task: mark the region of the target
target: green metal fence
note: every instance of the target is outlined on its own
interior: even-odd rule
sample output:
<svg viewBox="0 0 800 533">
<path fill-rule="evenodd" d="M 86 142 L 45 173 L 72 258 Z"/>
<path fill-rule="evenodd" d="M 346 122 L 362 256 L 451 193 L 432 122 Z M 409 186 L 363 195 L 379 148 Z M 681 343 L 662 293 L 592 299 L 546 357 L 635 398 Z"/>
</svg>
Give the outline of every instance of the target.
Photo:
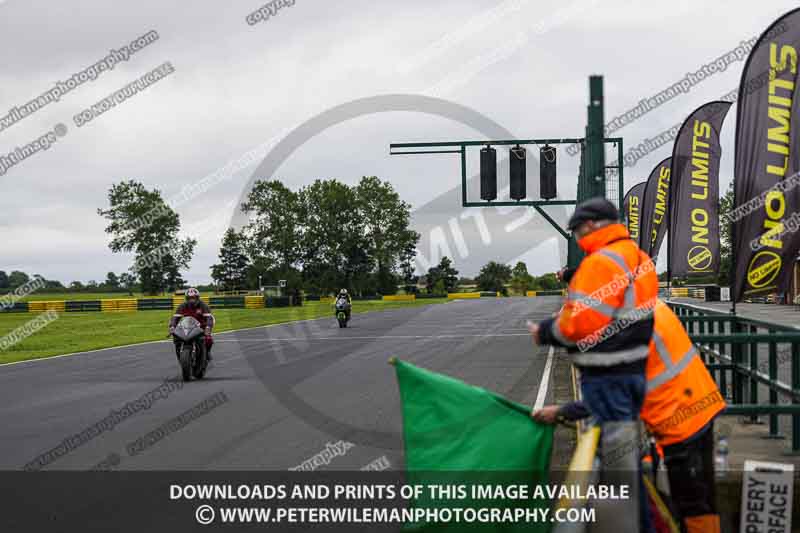
<svg viewBox="0 0 800 533">
<path fill-rule="evenodd" d="M 778 416 L 791 416 L 791 444 L 793 452 L 800 452 L 800 329 L 712 310 L 689 304 L 669 302 L 698 347 L 702 358 L 711 372 L 728 404 L 725 415 L 744 415 L 753 423 L 758 422 L 760 416 L 768 416 L 769 438 L 782 438 Z M 762 388 L 766 389 L 766 397 L 761 397 Z"/>
</svg>

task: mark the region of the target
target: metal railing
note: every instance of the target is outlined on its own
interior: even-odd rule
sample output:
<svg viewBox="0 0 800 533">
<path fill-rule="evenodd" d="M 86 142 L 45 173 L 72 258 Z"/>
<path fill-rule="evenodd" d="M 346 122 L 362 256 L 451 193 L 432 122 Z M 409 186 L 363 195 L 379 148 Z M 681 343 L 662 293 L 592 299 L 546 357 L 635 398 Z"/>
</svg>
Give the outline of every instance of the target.
<svg viewBox="0 0 800 533">
<path fill-rule="evenodd" d="M 681 320 L 728 403 L 724 415 L 742 415 L 748 417 L 750 422 L 757 423 L 761 415 L 769 417 L 769 438 L 782 438 L 778 416 L 785 415 L 791 416 L 791 447 L 793 452 L 800 452 L 800 329 L 722 312 L 685 303 L 667 302 Z M 760 387 L 766 388 L 766 401 L 760 400 Z"/>
</svg>

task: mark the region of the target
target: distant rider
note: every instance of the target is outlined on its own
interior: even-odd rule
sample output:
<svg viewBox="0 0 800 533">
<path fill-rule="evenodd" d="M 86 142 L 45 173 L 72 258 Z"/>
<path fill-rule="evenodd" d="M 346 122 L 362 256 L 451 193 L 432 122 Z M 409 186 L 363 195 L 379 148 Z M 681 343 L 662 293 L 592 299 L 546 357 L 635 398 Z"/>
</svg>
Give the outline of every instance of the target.
<svg viewBox="0 0 800 533">
<path fill-rule="evenodd" d="M 335 299 L 336 303 L 338 303 L 340 299 L 344 299 L 347 304 L 345 308 L 346 317 L 349 322 L 351 311 L 351 298 L 346 288 L 342 288 Z"/>
<path fill-rule="evenodd" d="M 212 329 L 215 323 L 215 320 L 208 305 L 200 299 L 200 294 L 197 288 L 192 287 L 187 290 L 185 295 L 186 301 L 177 308 L 169 323 L 169 334 L 173 335 L 177 322 L 182 318 L 188 316 L 193 317 L 199 321 L 205 333 L 205 342 L 208 360 L 211 361 L 211 349 L 213 345 Z M 179 358 L 179 342 L 175 339 L 176 354 Z"/>
</svg>

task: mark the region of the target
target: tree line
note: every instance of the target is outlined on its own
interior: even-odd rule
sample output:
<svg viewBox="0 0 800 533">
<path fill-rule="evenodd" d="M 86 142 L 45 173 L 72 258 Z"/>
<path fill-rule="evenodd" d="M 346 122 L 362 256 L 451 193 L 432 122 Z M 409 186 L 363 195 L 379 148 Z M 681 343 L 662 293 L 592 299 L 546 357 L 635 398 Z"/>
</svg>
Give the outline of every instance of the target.
<svg viewBox="0 0 800 533">
<path fill-rule="evenodd" d="M 0 269 L 0 293 L 12 291 L 37 278 L 43 280 L 43 286 L 35 292 L 62 292 L 66 291 L 75 292 L 127 292 L 131 293 L 140 289 L 137 284 L 135 279 L 128 273 L 117 274 L 113 272 L 108 272 L 104 281 L 90 280 L 84 283 L 78 279 L 65 285 L 59 280 L 49 280 L 38 274 L 29 275 L 23 271 L 15 270 L 8 273 Z"/>
<path fill-rule="evenodd" d="M 216 290 L 251 290 L 260 284 L 273 285 L 284 279 L 289 291 L 302 290 L 309 294 L 329 294 L 345 287 L 356 296 L 394 294 L 400 289 L 413 294 L 421 288 L 431 294 L 445 294 L 456 290 L 461 280 L 450 258 L 444 257 L 420 278 L 415 275 L 415 258 L 419 234 L 410 228 L 410 205 L 402 200 L 391 184 L 374 176 L 363 176 L 357 184 L 351 186 L 334 179 L 320 179 L 294 191 L 278 180 L 257 180 L 240 207 L 250 221 L 242 227 L 228 229 L 223 236 L 217 262 L 209 271 Z M 108 193 L 108 206 L 96 211 L 108 222 L 105 230 L 111 237 L 108 248 L 115 253 L 133 253 L 133 263 L 128 271 L 118 274 L 109 271 L 104 281 L 74 282 L 65 287 L 58 281 L 47 282 L 46 289 L 97 292 L 135 291 L 150 294 L 173 292 L 186 286 L 182 273 L 190 264 L 197 241 L 190 237 L 180 237 L 180 216 L 157 189 L 148 190 L 140 181 L 128 180 L 112 185 Z M 522 261 L 513 267 L 492 261 L 483 267 L 474 281 L 481 291 L 522 294 L 529 290 L 550 290 L 562 287 L 553 273 L 538 277 L 530 275 Z M 28 281 L 29 276 L 21 271 L 0 272 L 0 290 L 13 289 Z"/>
<path fill-rule="evenodd" d="M 257 287 L 259 282 L 273 284 L 286 279 L 288 289 L 320 294 L 329 293 L 344 287 L 357 294 L 394 294 L 399 284 L 412 281 L 418 233 L 410 229 L 410 205 L 402 200 L 391 184 L 366 175 L 353 187 L 333 179 L 319 180 L 298 190 L 291 190 L 278 180 L 257 180 L 241 206 L 250 221 L 240 229 L 229 228 L 223 236 L 217 263 L 211 267 L 211 276 L 219 290 L 242 290 Z M 105 232 L 112 236 L 109 247 L 114 253 L 133 253 L 134 260 L 125 280 L 148 295 L 170 292 L 186 286 L 182 274 L 191 261 L 197 241 L 190 237 L 179 237 L 181 224 L 179 214 L 164 199 L 158 190 L 148 190 L 138 181 L 128 180 L 112 186 L 108 194 L 108 207 L 99 209 L 97 213 L 108 221 Z"/>
<path fill-rule="evenodd" d="M 559 281 L 555 273 L 549 273 L 539 276 L 529 274 L 526 263 L 519 261 L 513 268 L 509 265 L 491 261 L 482 267 L 475 279 L 463 278 L 458 277 L 459 272 L 454 268 L 450 259 L 445 255 L 436 266 L 430 268 L 425 276 L 420 280 L 429 294 L 444 294 L 456 291 L 459 286 L 470 285 L 475 285 L 478 290 L 488 292 L 499 292 L 503 295 L 525 295 L 528 291 L 555 290 L 562 289 L 566 285 Z"/>
<path fill-rule="evenodd" d="M 232 289 L 257 286 L 259 274 L 263 280 L 287 280 L 287 285 L 314 294 L 327 294 L 344 287 L 358 295 L 395 294 L 399 285 L 412 283 L 418 233 L 410 229 L 410 205 L 401 199 L 391 184 L 372 176 L 365 176 L 353 187 L 333 179 L 319 180 L 294 192 L 278 180 L 259 180 L 253 186 L 241 208 L 251 221 L 239 230 L 229 229 L 223 239 L 218 263 L 212 266 L 211 275 L 216 284 L 226 289 Z"/>
</svg>

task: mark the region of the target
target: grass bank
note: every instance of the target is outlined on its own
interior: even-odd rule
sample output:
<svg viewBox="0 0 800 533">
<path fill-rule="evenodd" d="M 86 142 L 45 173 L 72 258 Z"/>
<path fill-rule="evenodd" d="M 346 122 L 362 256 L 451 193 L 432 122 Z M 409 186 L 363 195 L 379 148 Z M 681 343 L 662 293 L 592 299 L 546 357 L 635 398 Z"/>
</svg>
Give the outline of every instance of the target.
<svg viewBox="0 0 800 533">
<path fill-rule="evenodd" d="M 171 313 L 164 311 L 142 311 L 107 313 L 98 312 L 84 313 L 60 313 L 56 319 L 32 335 L 0 352 L 0 364 L 150 341 L 161 340 L 166 337 L 168 321 Z M 329 316 L 333 319 L 331 305 L 317 302 L 308 302 L 301 307 L 250 309 L 221 309 L 213 311 L 217 321 L 215 332 L 220 332 Z M 443 303 L 447 299 L 425 299 L 412 302 L 354 301 L 353 310 L 355 314 L 405 307 Z M 13 331 L 36 317 L 34 313 L 0 313 L 0 340 Z"/>
</svg>

